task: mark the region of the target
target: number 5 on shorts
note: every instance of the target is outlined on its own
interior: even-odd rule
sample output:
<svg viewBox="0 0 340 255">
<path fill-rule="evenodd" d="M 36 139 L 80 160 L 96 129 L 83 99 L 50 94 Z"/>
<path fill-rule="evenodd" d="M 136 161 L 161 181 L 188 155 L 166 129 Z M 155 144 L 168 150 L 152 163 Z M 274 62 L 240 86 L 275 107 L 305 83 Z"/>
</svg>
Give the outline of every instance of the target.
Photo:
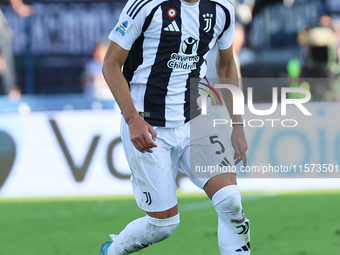
<svg viewBox="0 0 340 255">
<path fill-rule="evenodd" d="M 220 137 L 216 136 L 210 136 L 209 139 L 210 139 L 210 143 L 213 144 L 217 143 L 221 146 L 221 150 L 219 151 L 214 152 L 217 154 L 223 154 L 225 151 L 225 149 L 222 143 L 218 140 L 216 140 Z"/>
</svg>

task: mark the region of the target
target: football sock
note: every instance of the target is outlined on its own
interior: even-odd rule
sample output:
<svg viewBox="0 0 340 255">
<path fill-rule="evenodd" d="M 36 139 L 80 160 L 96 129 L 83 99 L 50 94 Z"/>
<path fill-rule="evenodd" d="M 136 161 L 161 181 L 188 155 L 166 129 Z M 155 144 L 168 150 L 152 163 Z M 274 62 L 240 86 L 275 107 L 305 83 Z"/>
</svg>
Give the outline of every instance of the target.
<svg viewBox="0 0 340 255">
<path fill-rule="evenodd" d="M 151 217 L 147 214 L 145 217 L 139 218 L 129 223 L 120 233 L 116 238 L 109 248 L 108 255 L 120 255 L 129 254 L 140 250 L 149 246 L 154 243 L 160 242 L 170 236 L 177 228 L 180 222 L 179 214 L 166 219 L 159 219 Z"/>
<path fill-rule="evenodd" d="M 245 218 L 242 207 L 241 199 L 241 195 L 238 189 L 237 185 L 229 185 L 217 191 L 212 198 L 212 202 L 215 208 L 218 215 L 218 238 L 219 248 L 222 255 L 250 255 L 250 239 L 249 220 Z"/>
</svg>

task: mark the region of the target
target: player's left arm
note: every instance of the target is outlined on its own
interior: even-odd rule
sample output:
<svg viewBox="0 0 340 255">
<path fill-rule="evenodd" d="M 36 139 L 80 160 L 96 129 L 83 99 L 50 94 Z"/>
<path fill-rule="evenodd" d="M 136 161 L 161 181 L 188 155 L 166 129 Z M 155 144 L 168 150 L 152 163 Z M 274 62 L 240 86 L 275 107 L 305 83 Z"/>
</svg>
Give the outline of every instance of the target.
<svg viewBox="0 0 340 255">
<path fill-rule="evenodd" d="M 28 17 L 32 15 L 33 11 L 33 7 L 29 5 L 25 4 L 24 4 L 23 0 L 10 0 L 10 2 L 15 12 L 21 17 Z"/>
<path fill-rule="evenodd" d="M 218 78 L 220 83 L 223 83 L 223 78 L 230 78 L 228 83 L 238 87 L 238 77 L 237 68 L 234 60 L 233 51 L 233 46 L 225 50 L 217 49 L 216 66 L 216 70 Z M 235 152 L 234 159 L 236 160 L 234 164 L 238 164 L 242 159 L 245 167 L 247 163 L 246 151 L 247 149 L 247 144 L 244 132 L 243 125 L 234 125 L 231 138 L 232 142 Z M 242 122 L 242 119 L 240 115 L 233 115 L 233 100 L 232 93 L 227 89 L 221 89 L 221 93 L 224 101 L 227 107 L 228 111 L 233 123 L 238 122 Z"/>
</svg>

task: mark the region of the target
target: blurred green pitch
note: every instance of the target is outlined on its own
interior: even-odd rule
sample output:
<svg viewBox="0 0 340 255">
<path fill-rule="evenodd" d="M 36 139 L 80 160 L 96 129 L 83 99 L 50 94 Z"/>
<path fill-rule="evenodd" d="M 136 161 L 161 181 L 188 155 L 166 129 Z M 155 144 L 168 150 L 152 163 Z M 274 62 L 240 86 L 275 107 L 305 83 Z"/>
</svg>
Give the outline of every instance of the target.
<svg viewBox="0 0 340 255">
<path fill-rule="evenodd" d="M 86 198 L 43 199 L 13 200 L 0 199 L 0 255 L 68 255 L 97 255 L 100 245 L 107 240 L 110 233 L 118 233 L 129 221 L 145 215 L 137 207 L 132 197 L 91 197 Z M 340 254 L 340 191 L 313 191 L 271 196 L 252 194 L 243 194 L 245 215 L 251 220 L 252 255 L 331 255 Z M 179 195 L 179 205 L 181 217 L 181 223 L 174 235 L 159 244 L 155 244 L 136 254 L 163 255 L 167 254 L 219 255 L 216 234 L 217 219 L 214 209 L 204 195 Z"/>
</svg>

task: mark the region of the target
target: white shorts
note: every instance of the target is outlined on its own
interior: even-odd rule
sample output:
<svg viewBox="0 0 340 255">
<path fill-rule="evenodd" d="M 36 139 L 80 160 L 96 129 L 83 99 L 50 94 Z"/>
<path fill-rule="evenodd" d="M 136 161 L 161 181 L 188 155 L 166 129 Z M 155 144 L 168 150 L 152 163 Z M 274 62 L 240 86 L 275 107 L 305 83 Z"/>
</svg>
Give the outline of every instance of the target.
<svg viewBox="0 0 340 255">
<path fill-rule="evenodd" d="M 224 158 L 233 165 L 233 155 L 229 141 L 227 137 L 226 127 L 218 127 L 216 131 L 212 129 L 212 125 L 214 117 L 207 115 L 202 115 L 181 126 L 174 128 L 153 127 L 157 133 L 156 143 L 158 147 L 152 148 L 153 153 L 140 153 L 134 146 L 130 139 L 130 130 L 123 117 L 121 124 L 121 135 L 124 149 L 131 171 L 131 179 L 134 195 L 138 206 L 142 209 L 149 212 L 158 212 L 167 210 L 177 205 L 176 188 L 177 190 L 176 177 L 179 169 L 188 176 L 195 185 L 202 189 L 210 178 L 214 176 L 208 173 L 200 174 L 193 174 L 195 167 L 190 168 L 190 162 L 196 162 L 200 165 L 204 164 L 213 165 L 219 165 Z M 190 126 L 195 127 L 209 126 L 208 129 L 199 127 L 198 131 L 191 132 Z M 220 144 L 215 141 L 223 141 L 224 150 L 222 154 Z M 211 122 L 211 126 L 206 124 Z"/>
</svg>

